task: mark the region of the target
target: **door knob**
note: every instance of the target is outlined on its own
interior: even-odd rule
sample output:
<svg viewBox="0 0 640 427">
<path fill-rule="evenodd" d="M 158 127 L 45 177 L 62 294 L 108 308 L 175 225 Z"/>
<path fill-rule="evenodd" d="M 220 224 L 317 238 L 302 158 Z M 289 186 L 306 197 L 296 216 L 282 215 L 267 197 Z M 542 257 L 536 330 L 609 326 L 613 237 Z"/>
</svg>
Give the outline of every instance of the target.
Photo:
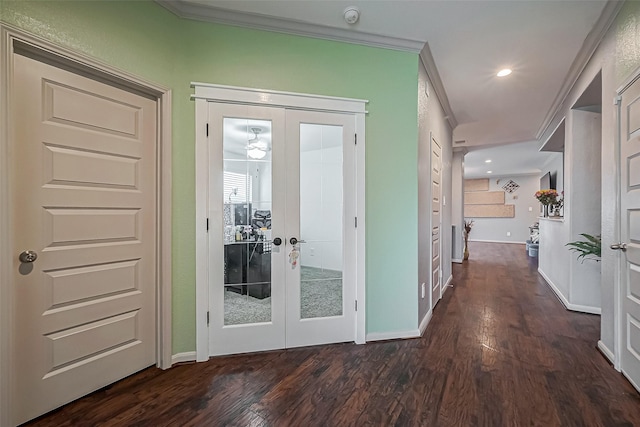
<svg viewBox="0 0 640 427">
<path fill-rule="evenodd" d="M 290 238 L 290 244 L 292 245 L 296 245 L 298 243 L 305 243 L 307 242 L 303 240 L 299 240 L 295 237 L 291 237 L 293 238 Z"/>
<path fill-rule="evenodd" d="M 38 256 L 36 252 L 34 251 L 28 250 L 24 250 L 26 251 L 21 252 L 19 256 L 19 258 L 20 262 L 25 263 L 30 263 L 34 262 L 37 258 Z"/>
<path fill-rule="evenodd" d="M 282 243 L 282 239 L 278 237 L 277 237 L 273 239 L 272 243 L 277 246 L 280 246 Z"/>
<path fill-rule="evenodd" d="M 618 244 L 614 244 L 610 245 L 610 248 L 614 250 L 619 250 L 626 251 L 627 246 L 626 243 L 616 243 Z"/>
</svg>

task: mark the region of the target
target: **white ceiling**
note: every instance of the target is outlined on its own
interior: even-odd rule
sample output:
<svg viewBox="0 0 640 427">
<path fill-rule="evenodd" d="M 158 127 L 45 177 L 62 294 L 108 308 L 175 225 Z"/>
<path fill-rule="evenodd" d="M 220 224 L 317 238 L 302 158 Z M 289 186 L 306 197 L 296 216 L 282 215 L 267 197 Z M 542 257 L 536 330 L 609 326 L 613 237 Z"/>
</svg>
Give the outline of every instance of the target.
<svg viewBox="0 0 640 427">
<path fill-rule="evenodd" d="M 535 141 L 503 145 L 476 150 L 471 151 L 465 155 L 464 162 L 465 178 L 509 177 L 520 175 L 541 175 L 543 166 L 554 156 L 560 156 L 563 154 L 555 152 L 539 151 L 539 144 Z M 492 160 L 488 164 L 486 160 Z"/>
<path fill-rule="evenodd" d="M 250 0 L 237 1 L 198 0 L 156 0 L 161 4 L 183 17 L 331 39 L 335 39 L 417 52 L 427 42 L 439 76 L 433 76 L 436 87 L 441 83 L 446 93 L 453 117 L 449 120 L 457 125 L 453 132 L 457 147 L 489 146 L 534 141 L 540 146 L 539 139 L 559 103 L 593 50 L 618 8 L 617 2 L 598 0 L 524 0 L 496 1 L 474 0 L 368 0 L 364 1 L 324 0 Z M 359 22 L 352 27 L 343 20 L 343 12 L 346 6 L 357 6 L 361 13 Z M 505 67 L 513 68 L 513 74 L 503 78 L 495 77 L 495 73 Z M 472 159 L 477 156 L 471 153 L 465 157 L 465 168 L 477 168 Z M 515 145 L 522 149 L 536 145 L 532 143 Z M 490 152 L 495 156 L 500 149 L 493 147 Z"/>
</svg>

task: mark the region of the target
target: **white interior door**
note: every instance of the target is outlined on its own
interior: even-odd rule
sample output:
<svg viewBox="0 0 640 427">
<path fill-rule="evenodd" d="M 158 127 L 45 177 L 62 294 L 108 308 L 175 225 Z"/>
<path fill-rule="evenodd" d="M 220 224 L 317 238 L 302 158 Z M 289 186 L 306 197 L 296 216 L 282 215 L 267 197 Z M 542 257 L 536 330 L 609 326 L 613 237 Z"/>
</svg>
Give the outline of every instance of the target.
<svg viewBox="0 0 640 427">
<path fill-rule="evenodd" d="M 287 129 L 287 170 L 286 248 L 288 259 L 286 271 L 286 305 L 287 309 L 286 338 L 287 347 L 292 347 L 350 341 L 355 339 L 355 317 L 356 283 L 355 279 L 356 253 L 355 219 L 356 215 L 355 168 L 355 120 L 352 115 L 289 110 L 286 115 Z"/>
<path fill-rule="evenodd" d="M 355 340 L 355 160 L 353 142 L 356 121 L 352 115 L 290 111 L 281 108 L 209 103 L 209 220 L 210 342 L 210 355 L 230 354 Z"/>
<path fill-rule="evenodd" d="M 20 55 L 14 55 L 12 120 L 15 126 L 10 143 L 14 269 L 13 280 L 14 307 L 12 337 L 12 406 L 15 423 L 21 423 L 153 364 L 156 360 L 155 193 L 156 105 L 154 101 Z M 30 257 L 26 250 L 37 254 L 37 259 Z"/>
<path fill-rule="evenodd" d="M 621 324 L 621 370 L 640 391 L 640 80 L 638 80 L 623 93 L 620 110 L 621 177 L 621 240 L 626 245 L 626 249 L 623 253 L 623 268 L 620 276 L 622 305 L 620 324 Z"/>
<path fill-rule="evenodd" d="M 442 149 L 439 143 L 431 135 L 431 178 L 432 184 L 431 188 L 432 200 L 431 225 L 431 307 L 434 308 L 441 297 L 441 258 L 440 254 L 441 250 L 441 168 L 442 162 L 441 157 L 442 153 Z"/>
<path fill-rule="evenodd" d="M 210 308 L 210 355 L 217 355 L 276 349 L 285 347 L 285 236 L 285 165 L 284 109 L 278 108 L 209 103 L 210 142 L 209 147 L 210 180 L 209 185 L 209 254 Z"/>
</svg>

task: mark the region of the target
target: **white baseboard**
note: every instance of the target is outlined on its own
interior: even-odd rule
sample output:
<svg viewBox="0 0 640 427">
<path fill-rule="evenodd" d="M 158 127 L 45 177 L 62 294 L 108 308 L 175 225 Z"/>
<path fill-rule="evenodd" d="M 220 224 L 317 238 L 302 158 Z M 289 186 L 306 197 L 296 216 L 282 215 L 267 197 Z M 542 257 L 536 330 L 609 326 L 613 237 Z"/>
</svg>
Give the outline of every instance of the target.
<svg viewBox="0 0 640 427">
<path fill-rule="evenodd" d="M 422 336 L 428 325 L 432 317 L 432 310 L 429 310 L 420 323 L 419 328 L 419 335 Z"/>
<path fill-rule="evenodd" d="M 490 243 L 496 243 L 515 244 L 522 244 L 522 245 L 526 244 L 525 242 L 513 241 L 490 240 L 475 239 L 469 239 L 469 242 L 473 242 Z"/>
<path fill-rule="evenodd" d="M 452 259 L 452 262 L 455 263 L 463 263 L 463 260 L 461 259 Z"/>
<path fill-rule="evenodd" d="M 366 334 L 366 342 L 376 341 L 389 340 L 400 339 L 417 338 L 421 336 L 419 328 L 415 330 L 386 332 L 370 333 Z"/>
<path fill-rule="evenodd" d="M 611 364 L 615 366 L 615 357 L 612 351 L 600 340 L 599 340 L 597 344 L 598 349 L 599 349 L 604 356 L 609 360 Z"/>
<path fill-rule="evenodd" d="M 591 314 L 601 315 L 601 307 L 588 306 L 575 304 L 570 303 L 555 284 L 553 282 L 543 271 L 538 268 L 538 272 L 545 280 L 549 286 L 554 292 L 558 298 L 562 303 L 567 310 L 573 311 Z"/>
<path fill-rule="evenodd" d="M 172 357 L 172 365 L 174 365 L 178 363 L 191 362 L 197 361 L 196 360 L 196 354 L 195 350 L 190 352 L 186 352 L 174 354 Z"/>
<path fill-rule="evenodd" d="M 640 386 L 628 375 L 623 371 L 620 371 L 625 377 L 632 385 L 639 393 L 640 391 Z"/>
<path fill-rule="evenodd" d="M 444 295 L 444 294 L 449 287 L 453 287 L 451 283 L 452 283 L 453 278 L 453 274 L 452 276 L 451 274 L 444 285 L 442 292 L 442 295 Z"/>
</svg>

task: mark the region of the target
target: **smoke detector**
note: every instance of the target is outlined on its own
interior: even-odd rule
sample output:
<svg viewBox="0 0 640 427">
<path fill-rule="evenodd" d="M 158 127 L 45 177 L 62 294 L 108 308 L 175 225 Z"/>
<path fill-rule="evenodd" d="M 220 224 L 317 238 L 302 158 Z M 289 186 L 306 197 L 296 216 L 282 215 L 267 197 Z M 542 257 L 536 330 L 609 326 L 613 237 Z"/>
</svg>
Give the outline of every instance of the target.
<svg viewBox="0 0 640 427">
<path fill-rule="evenodd" d="M 351 25 L 355 24 L 359 19 L 360 12 L 358 8 L 355 6 L 349 6 L 344 10 L 343 15 L 346 22 Z"/>
</svg>

